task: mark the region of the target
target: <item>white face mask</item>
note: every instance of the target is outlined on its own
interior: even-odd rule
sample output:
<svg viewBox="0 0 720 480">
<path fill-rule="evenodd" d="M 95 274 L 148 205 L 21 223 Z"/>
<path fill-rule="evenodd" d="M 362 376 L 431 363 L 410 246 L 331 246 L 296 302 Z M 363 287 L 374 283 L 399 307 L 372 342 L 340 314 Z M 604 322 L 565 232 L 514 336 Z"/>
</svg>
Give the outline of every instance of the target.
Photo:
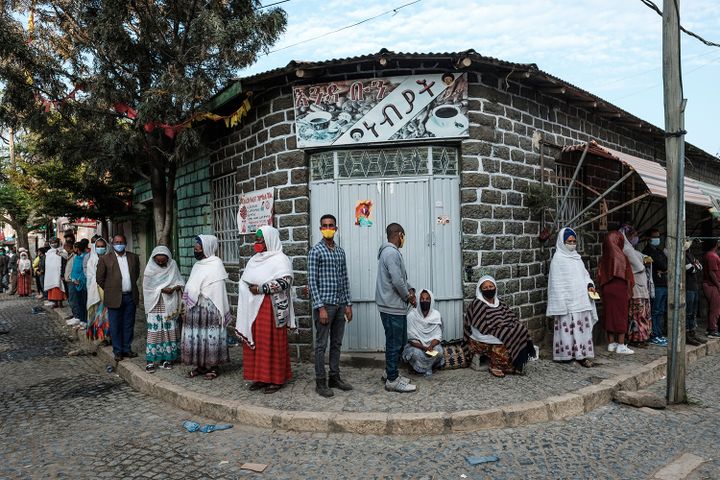
<svg viewBox="0 0 720 480">
<path fill-rule="evenodd" d="M 577 247 L 577 245 L 575 244 L 565 244 L 566 248 L 571 252 L 576 251 Z"/>
</svg>

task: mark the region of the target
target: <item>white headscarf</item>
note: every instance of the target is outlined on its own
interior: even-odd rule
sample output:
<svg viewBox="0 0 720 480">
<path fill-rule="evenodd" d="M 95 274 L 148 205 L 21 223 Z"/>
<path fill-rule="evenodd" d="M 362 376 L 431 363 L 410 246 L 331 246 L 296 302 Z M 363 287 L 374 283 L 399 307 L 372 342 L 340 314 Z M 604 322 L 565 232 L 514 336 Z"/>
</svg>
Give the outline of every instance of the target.
<svg viewBox="0 0 720 480">
<path fill-rule="evenodd" d="M 256 295 L 250 292 L 249 285 L 257 285 L 261 286 L 270 281 L 287 276 L 293 277 L 292 261 L 283 253 L 278 230 L 270 226 L 260 227 L 266 247 L 266 251 L 254 255 L 247 263 L 238 285 L 238 303 L 236 327 L 237 331 L 251 347 L 255 347 L 252 332 L 252 326 L 263 302 L 264 294 Z M 290 306 L 290 328 L 295 328 L 295 319 L 292 300 Z"/>
<path fill-rule="evenodd" d="M 588 292 L 588 285 L 594 284 L 578 252 L 569 250 L 565 244 L 564 238 L 566 230 L 572 230 L 564 227 L 557 235 L 556 244 L 556 250 L 551 261 L 548 279 L 548 298 L 546 315 L 550 317 L 591 310 L 593 322 L 597 321 L 597 315 L 594 302 L 590 298 Z"/>
<path fill-rule="evenodd" d="M 482 301 L 491 307 L 499 307 L 499 298 L 497 292 L 497 284 L 495 280 L 492 276 L 488 275 L 483 275 L 478 282 L 476 288 L 476 298 Z M 490 281 L 494 285 L 496 290 L 495 297 L 490 301 L 485 298 L 482 294 L 480 286 L 487 281 Z"/>
<path fill-rule="evenodd" d="M 98 237 L 95 242 L 91 244 L 91 251 L 88 257 L 86 265 L 87 293 L 87 300 L 86 304 L 88 309 L 95 305 L 100 303 L 100 299 L 99 288 L 96 282 L 96 277 L 97 267 L 99 260 L 99 256 L 96 250 L 96 242 L 100 240 L 105 242 L 107 250 L 107 242 L 103 237 Z"/>
<path fill-rule="evenodd" d="M 221 259 L 215 255 L 218 244 L 217 237 L 210 235 L 198 235 L 206 258 L 198 261 L 194 264 L 189 278 L 185 286 L 183 298 L 188 308 L 192 308 L 199 300 L 200 295 L 210 300 L 219 311 L 224 320 L 226 326 L 232 316 L 227 296 L 225 281 L 228 276 Z"/>
<path fill-rule="evenodd" d="M 442 340 L 442 320 L 440 312 L 434 308 L 435 301 L 433 293 L 428 289 L 422 289 L 420 295 L 425 291 L 430 295 L 431 303 L 427 316 L 424 315 L 420 307 L 419 296 L 416 307 L 410 310 L 407 316 L 407 336 L 408 340 L 417 340 L 425 345 L 429 345 L 434 340 Z"/>
<path fill-rule="evenodd" d="M 170 250 L 165 246 L 157 246 L 151 253 L 150 257 L 145 269 L 143 279 L 143 293 L 145 312 L 150 312 L 158 303 L 162 295 L 166 314 L 169 316 L 173 315 L 179 311 L 180 301 L 180 297 L 179 292 L 175 291 L 171 294 L 165 294 L 161 290 L 168 287 L 183 286 L 185 283 L 181 276 L 177 264 L 173 259 Z M 168 262 L 165 268 L 159 266 L 155 261 L 156 255 L 164 255 L 168 257 Z"/>
<path fill-rule="evenodd" d="M 32 264 L 28 257 L 28 255 L 25 250 L 20 253 L 20 258 L 18 261 L 18 272 L 22 272 L 26 270 L 31 269 Z"/>
<path fill-rule="evenodd" d="M 62 258 L 57 248 L 52 248 L 47 251 L 45 261 L 44 290 L 49 291 L 54 288 L 58 288 L 62 291 L 65 292 L 64 282 L 62 280 L 61 269 L 62 271 Z"/>
</svg>

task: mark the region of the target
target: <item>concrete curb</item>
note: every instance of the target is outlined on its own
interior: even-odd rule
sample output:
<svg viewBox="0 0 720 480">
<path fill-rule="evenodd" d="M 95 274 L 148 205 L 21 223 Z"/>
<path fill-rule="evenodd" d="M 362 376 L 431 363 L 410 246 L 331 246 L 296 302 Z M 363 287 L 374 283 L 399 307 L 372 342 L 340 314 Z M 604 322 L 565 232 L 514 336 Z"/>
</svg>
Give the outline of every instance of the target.
<svg viewBox="0 0 720 480">
<path fill-rule="evenodd" d="M 390 414 L 378 412 L 337 412 L 285 411 L 267 408 L 219 398 L 186 390 L 156 376 L 146 374 L 143 368 L 130 362 L 120 362 L 116 367 L 117 374 L 136 390 L 164 401 L 184 410 L 215 419 L 256 427 L 303 432 L 330 433 L 348 433 L 382 435 L 417 435 L 459 432 L 474 432 L 489 429 L 515 427 L 564 419 L 585 414 L 611 402 L 616 390 L 639 390 L 661 379 L 666 373 L 667 357 L 663 357 L 641 367 L 634 374 L 623 374 L 560 396 L 553 396 L 541 401 L 530 401 L 482 410 L 468 410 L 453 412 L 431 412 Z M 720 351 L 720 340 L 713 339 L 700 346 L 686 346 L 686 360 L 688 365 L 700 358 Z M 101 360 L 109 365 L 114 363 L 112 347 L 101 347 L 96 349 Z M 96 346 L 82 335 L 76 335 L 85 346 Z"/>
</svg>

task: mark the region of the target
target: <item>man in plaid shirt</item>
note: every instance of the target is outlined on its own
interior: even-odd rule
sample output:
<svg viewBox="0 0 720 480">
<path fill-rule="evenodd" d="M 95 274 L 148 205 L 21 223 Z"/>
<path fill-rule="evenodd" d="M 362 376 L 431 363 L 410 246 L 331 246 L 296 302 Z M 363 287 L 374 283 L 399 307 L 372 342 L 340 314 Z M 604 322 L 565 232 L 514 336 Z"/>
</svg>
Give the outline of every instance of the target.
<svg viewBox="0 0 720 480">
<path fill-rule="evenodd" d="M 352 390 L 352 386 L 341 379 L 339 369 L 340 354 L 346 320 L 353 320 L 345 253 L 343 249 L 333 241 L 337 230 L 336 219 L 332 214 L 322 215 L 320 229 L 324 239 L 312 247 L 308 255 L 308 282 L 312 307 L 312 315 L 315 328 L 315 358 L 316 392 L 323 397 L 330 397 L 334 395 L 332 388 L 337 388 L 346 391 Z M 329 356 L 330 370 L 329 379 L 326 384 L 326 375 L 324 357 L 329 337 L 330 343 L 330 352 Z"/>
</svg>

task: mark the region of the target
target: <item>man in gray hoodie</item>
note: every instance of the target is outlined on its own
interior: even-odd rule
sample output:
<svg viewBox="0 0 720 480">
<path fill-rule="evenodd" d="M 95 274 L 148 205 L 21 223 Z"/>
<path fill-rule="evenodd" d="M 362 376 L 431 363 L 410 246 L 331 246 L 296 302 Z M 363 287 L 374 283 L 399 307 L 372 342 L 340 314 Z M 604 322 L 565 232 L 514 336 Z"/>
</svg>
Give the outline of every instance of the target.
<svg viewBox="0 0 720 480">
<path fill-rule="evenodd" d="M 404 227 L 396 223 L 391 223 L 386 227 L 387 241 L 380 247 L 378 255 L 378 266 L 375 299 L 382 321 L 386 338 L 386 371 L 384 377 L 386 390 L 398 392 L 412 392 L 416 390 L 416 386 L 410 383 L 409 379 L 399 375 L 398 366 L 403 347 L 407 342 L 407 317 L 408 305 L 416 306 L 415 290 L 408 284 L 403 258 L 399 249 L 403 247 L 405 239 Z"/>
</svg>

